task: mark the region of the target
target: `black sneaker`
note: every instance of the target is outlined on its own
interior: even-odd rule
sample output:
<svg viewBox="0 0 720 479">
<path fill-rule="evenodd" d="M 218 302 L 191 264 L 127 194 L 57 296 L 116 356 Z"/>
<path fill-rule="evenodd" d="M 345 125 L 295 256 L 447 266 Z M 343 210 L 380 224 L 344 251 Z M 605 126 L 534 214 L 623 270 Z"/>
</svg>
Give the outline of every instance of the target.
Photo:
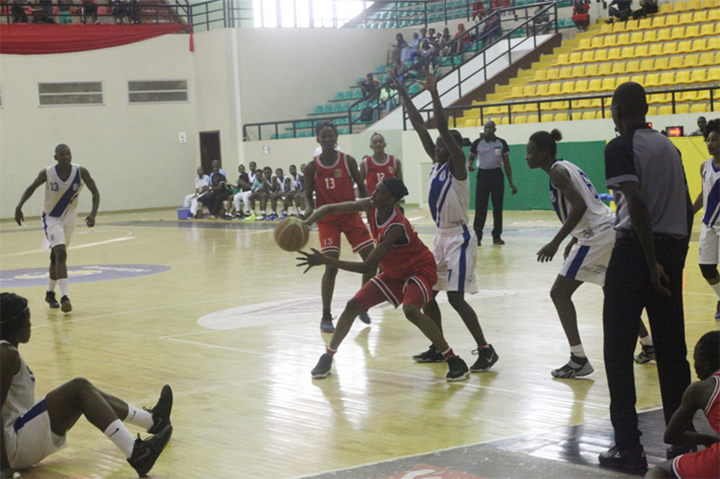
<svg viewBox="0 0 720 479">
<path fill-rule="evenodd" d="M 556 378 L 564 379 L 568 379 L 585 376 L 591 374 L 594 370 L 587 357 L 580 357 L 572 354 L 567 364 L 551 372 L 551 375 Z"/>
<path fill-rule="evenodd" d="M 56 296 L 54 291 L 47 291 L 46 294 L 45 301 L 50 305 L 48 306 L 52 309 L 56 309 L 60 308 L 60 305 L 56 299 Z"/>
<path fill-rule="evenodd" d="M 720 321 L 720 302 L 719 300 L 716 309 L 716 313 L 714 318 L 716 321 Z"/>
<path fill-rule="evenodd" d="M 654 345 L 642 345 L 642 349 L 641 352 L 634 356 L 635 362 L 639 364 L 644 364 L 655 360 Z"/>
<path fill-rule="evenodd" d="M 434 345 L 430 345 L 429 349 L 427 351 L 417 354 L 412 357 L 413 360 L 420 363 L 437 362 L 442 362 L 445 360 L 441 353 L 437 349 Z"/>
<path fill-rule="evenodd" d="M 322 379 L 327 377 L 331 372 L 331 368 L 333 357 L 329 354 L 325 352 L 320 358 L 316 366 L 311 372 L 313 379 Z"/>
<path fill-rule="evenodd" d="M 143 408 L 147 411 L 152 413 L 153 425 L 147 432 L 151 434 L 156 434 L 164 429 L 171 424 L 170 419 L 170 415 L 173 403 L 173 396 L 172 391 L 169 385 L 165 385 L 162 389 L 160 397 L 156 405 L 151 409 Z"/>
<path fill-rule="evenodd" d="M 321 332 L 326 333 L 334 333 L 335 329 L 332 322 L 333 321 L 333 317 L 323 317 L 321 320 L 320 328 Z"/>
<path fill-rule="evenodd" d="M 145 477 L 152 468 L 157 459 L 167 444 L 171 437 L 173 428 L 169 425 L 147 440 L 142 440 L 139 436 L 135 442 L 132 455 L 128 460 L 130 464 L 136 471 L 140 477 Z"/>
<path fill-rule="evenodd" d="M 503 245 L 506 243 L 501 239 L 502 238 L 498 236 L 493 238 L 493 244 L 496 245 Z"/>
<path fill-rule="evenodd" d="M 478 358 L 476 362 L 470 367 L 470 372 L 483 372 L 487 371 L 498 361 L 499 357 L 496 353 L 492 345 L 488 345 L 488 347 L 484 348 L 480 348 L 471 352 L 473 355 L 477 354 Z"/>
<path fill-rule="evenodd" d="M 671 460 L 678 456 L 698 451 L 697 446 L 684 446 L 672 445 L 666 449 L 666 459 Z"/>
<path fill-rule="evenodd" d="M 455 382 L 462 381 L 468 378 L 470 374 L 470 372 L 465 362 L 461 358 L 457 356 L 453 356 L 446 359 L 449 367 L 449 371 L 446 375 L 446 382 Z"/>
<path fill-rule="evenodd" d="M 61 311 L 67 313 L 72 311 L 72 306 L 68 296 L 62 296 L 61 301 Z"/>
<path fill-rule="evenodd" d="M 641 471 L 647 469 L 648 464 L 644 450 L 641 445 L 637 450 L 622 452 L 615 446 L 605 452 L 599 454 L 599 461 L 600 465 L 613 468 L 637 471 Z"/>
</svg>

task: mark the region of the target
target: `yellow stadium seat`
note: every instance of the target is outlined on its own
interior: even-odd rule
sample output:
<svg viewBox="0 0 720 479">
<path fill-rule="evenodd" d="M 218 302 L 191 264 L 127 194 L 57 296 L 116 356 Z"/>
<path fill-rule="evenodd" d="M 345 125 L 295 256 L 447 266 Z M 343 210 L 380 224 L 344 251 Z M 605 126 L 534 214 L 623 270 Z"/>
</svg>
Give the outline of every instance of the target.
<svg viewBox="0 0 720 479">
<path fill-rule="evenodd" d="M 648 87 L 652 87 L 659 86 L 659 74 L 655 73 L 650 73 L 645 76 L 645 78 L 643 86 L 647 88 Z"/>
<path fill-rule="evenodd" d="M 631 81 L 632 81 L 639 84 L 644 86 L 644 80 L 645 76 L 643 75 L 634 75 L 636 76 L 632 76 Z"/>
<path fill-rule="evenodd" d="M 639 24 L 638 20 L 628 20 L 626 23 L 625 27 L 625 31 L 629 32 L 633 32 L 637 30 L 639 26 Z"/>
<path fill-rule="evenodd" d="M 656 116 L 657 114 L 657 108 L 655 107 L 649 107 L 648 109 L 647 116 Z"/>
<path fill-rule="evenodd" d="M 673 4 L 668 3 L 660 5 L 659 12 L 657 13 L 663 14 L 667 13 L 672 12 L 672 5 Z"/>
<path fill-rule="evenodd" d="M 696 91 L 692 91 L 690 92 L 683 92 L 678 95 L 676 95 L 676 100 L 680 102 L 692 101 L 696 101 L 697 99 L 697 93 Z"/>
<path fill-rule="evenodd" d="M 571 117 L 573 122 L 574 121 L 578 121 L 582 120 L 582 112 L 577 112 L 573 111 Z"/>
<path fill-rule="evenodd" d="M 714 0 L 701 0 L 701 8 L 706 9 L 713 8 L 714 6 Z"/>
<path fill-rule="evenodd" d="M 508 125 L 509 123 L 509 118 L 507 116 L 503 116 L 501 119 L 500 124 L 503 125 Z"/>
<path fill-rule="evenodd" d="M 671 30 L 670 28 L 665 28 L 658 30 L 657 33 L 656 41 L 660 42 L 661 41 L 666 41 L 670 40 Z"/>
<path fill-rule="evenodd" d="M 656 41 L 657 39 L 657 31 L 655 30 L 649 30 L 644 33 L 643 42 L 646 43 L 651 43 Z"/>
<path fill-rule="evenodd" d="M 590 100 L 586 99 L 584 100 L 576 100 L 574 103 L 574 108 L 581 109 L 590 108 Z"/>
<path fill-rule="evenodd" d="M 651 45 L 650 46 L 648 54 L 650 56 L 657 56 L 662 55 L 662 44 L 656 43 Z"/>
<path fill-rule="evenodd" d="M 700 4 L 700 0 L 689 0 L 687 4 L 687 9 L 690 10 L 697 10 L 701 8 Z"/>
<path fill-rule="evenodd" d="M 567 79 L 571 77 L 572 73 L 572 68 L 570 67 L 562 67 L 559 73 L 557 78 L 560 79 Z"/>
<path fill-rule="evenodd" d="M 535 74 L 534 81 L 544 81 L 546 78 L 547 70 L 537 70 Z"/>
<path fill-rule="evenodd" d="M 567 81 L 562 83 L 561 95 L 562 94 L 570 94 L 574 93 L 574 82 L 572 81 Z"/>
<path fill-rule="evenodd" d="M 707 20 L 710 21 L 715 21 L 720 20 L 720 9 L 714 9 L 708 11 Z"/>
<path fill-rule="evenodd" d="M 532 84 L 528 85 L 525 85 L 523 89 L 523 97 L 532 97 L 536 95 L 536 86 Z"/>
<path fill-rule="evenodd" d="M 535 94 L 538 96 L 547 96 L 548 94 L 548 84 L 541 84 L 537 86 Z"/>
<path fill-rule="evenodd" d="M 593 51 L 587 51 L 582 53 L 581 58 L 576 62 L 570 62 L 574 64 L 585 63 L 589 63 L 593 61 L 595 52 Z M 602 50 L 598 50 L 598 52 L 600 51 Z M 574 55 L 574 53 L 570 55 Z"/>
<path fill-rule="evenodd" d="M 526 123 L 537 123 L 538 121 L 538 116 L 536 113 L 534 114 L 527 115 L 526 119 Z"/>
<path fill-rule="evenodd" d="M 654 69 L 654 60 L 652 59 L 645 59 L 641 61 L 639 72 L 646 72 L 653 71 Z"/>
<path fill-rule="evenodd" d="M 696 103 L 691 106 L 690 113 L 703 113 L 708 111 L 708 108 L 706 103 Z"/>
<path fill-rule="evenodd" d="M 648 56 L 649 56 L 649 49 L 648 45 L 638 45 L 635 49 L 635 57 L 638 58 L 644 58 Z"/>
<path fill-rule="evenodd" d="M 523 87 L 519 86 L 517 86 L 512 88 L 511 98 L 519 98 L 523 96 Z"/>
<path fill-rule="evenodd" d="M 688 12 L 680 14 L 679 20 L 679 24 L 683 25 L 693 23 L 693 14 L 691 13 L 686 13 Z"/>
<path fill-rule="evenodd" d="M 479 121 L 475 118 L 473 119 L 465 119 L 464 123 L 464 127 L 474 127 L 477 125 L 477 121 Z"/>
<path fill-rule="evenodd" d="M 594 120 L 596 117 L 596 113 L 592 111 L 588 112 L 583 112 L 582 117 L 583 120 Z"/>
<path fill-rule="evenodd" d="M 692 42 L 689 40 L 682 40 L 684 41 L 679 41 L 677 44 L 677 52 L 680 53 L 687 53 L 692 51 L 692 45 L 691 47 Z"/>
<path fill-rule="evenodd" d="M 691 83 L 690 75 L 690 71 L 680 71 L 676 73 L 674 82 L 676 83 L 674 84 L 687 84 Z"/>
<path fill-rule="evenodd" d="M 598 65 L 598 76 L 606 76 L 611 74 L 612 68 L 612 64 L 610 63 L 603 63 Z"/>
<path fill-rule="evenodd" d="M 561 110 L 567 108 L 567 102 L 559 101 L 553 101 L 548 106 L 544 107 L 549 110 Z"/>
<path fill-rule="evenodd" d="M 607 60 L 616 60 L 620 59 L 620 57 L 621 49 L 616 47 L 617 48 L 610 48 L 607 52 Z M 594 60 L 598 61 L 597 54 Z"/>
<path fill-rule="evenodd" d="M 507 111 L 505 107 L 495 106 L 491 107 L 489 107 L 485 108 L 484 114 L 487 115 L 494 115 L 501 114 Z"/>
<path fill-rule="evenodd" d="M 511 107 L 511 111 L 512 113 L 516 113 L 523 112 L 525 108 L 525 105 L 521 104 L 516 104 Z"/>
<path fill-rule="evenodd" d="M 601 31 L 599 32 L 603 35 L 612 33 L 612 31 L 613 25 L 609 24 L 603 24 L 601 27 Z"/>
<path fill-rule="evenodd" d="M 708 39 L 707 43 L 706 50 L 711 51 L 716 51 L 720 50 L 720 38 L 714 37 L 716 38 L 712 38 Z"/>
<path fill-rule="evenodd" d="M 558 55 L 557 64 L 560 65 L 568 64 L 569 58 L 568 54 L 560 54 Z"/>
<path fill-rule="evenodd" d="M 605 37 L 601 36 L 597 36 L 592 38 L 591 44 L 591 48 L 602 48 L 604 40 Z"/>
<path fill-rule="evenodd" d="M 589 108 L 601 108 L 602 106 L 600 99 L 591 99 L 590 102 Z"/>
<path fill-rule="evenodd" d="M 634 55 L 635 47 L 631 46 L 627 46 L 629 47 L 623 47 L 621 51 L 621 54 L 620 59 L 630 59 L 635 58 L 635 53 Z"/>
<path fill-rule="evenodd" d="M 658 29 L 656 28 L 661 28 L 665 26 L 665 17 L 663 16 L 655 16 L 652 20 L 652 27 Z"/>
<path fill-rule="evenodd" d="M 625 30 L 625 22 L 614 22 L 613 25 L 613 32 L 616 33 L 624 32 Z"/>
<path fill-rule="evenodd" d="M 628 61 L 625 65 L 625 72 L 628 73 L 635 73 L 639 72 L 640 68 L 640 64 L 639 60 L 630 60 L 632 61 Z"/>
<path fill-rule="evenodd" d="M 585 67 L 585 76 L 588 77 L 594 77 L 598 75 L 598 64 L 590 64 Z"/>
<path fill-rule="evenodd" d="M 559 113 L 555 115 L 554 120 L 555 122 L 560 121 L 566 121 L 568 120 L 568 116 L 567 113 Z"/>
<path fill-rule="evenodd" d="M 600 79 L 591 79 L 589 82 L 587 89 L 588 92 L 598 92 L 602 91 L 602 80 Z"/>
<path fill-rule="evenodd" d="M 580 40 L 579 44 L 578 49 L 582 50 L 586 50 L 591 48 L 591 39 L 587 38 L 585 38 Z"/>
<path fill-rule="evenodd" d="M 697 25 L 689 25 L 685 30 L 685 38 L 696 38 L 700 36 L 700 27 Z"/>
<path fill-rule="evenodd" d="M 648 104 L 652 104 L 667 103 L 671 101 L 670 95 L 665 93 L 660 93 L 658 94 L 652 94 L 648 95 Z"/>
<path fill-rule="evenodd" d="M 631 81 L 630 78 L 630 76 L 626 75 L 622 75 L 617 77 L 616 77 L 615 81 L 618 86 L 624 83 Z"/>
<path fill-rule="evenodd" d="M 703 10 L 701 11 L 695 12 L 694 16 L 693 17 L 693 22 L 696 23 L 701 23 L 706 21 L 707 19 L 707 12 Z"/>
<path fill-rule="evenodd" d="M 531 103 L 527 103 L 529 104 L 525 104 L 524 107 L 523 111 L 526 112 L 532 112 L 536 110 L 536 105 Z"/>
<path fill-rule="evenodd" d="M 631 34 L 630 41 L 629 43 L 632 45 L 639 44 L 643 42 L 643 33 L 641 32 L 636 31 Z"/>
<path fill-rule="evenodd" d="M 672 107 L 667 105 L 666 105 L 659 107 L 657 110 L 657 115 L 665 115 L 672 114 Z"/>
<path fill-rule="evenodd" d="M 577 65 L 579 66 L 574 66 L 572 69 L 571 78 L 580 78 L 585 76 L 585 66 L 581 65 Z"/>
<path fill-rule="evenodd" d="M 675 76 L 674 72 L 664 72 L 660 74 L 660 78 L 658 84 L 658 86 L 664 86 L 673 85 L 675 81 Z"/>
<path fill-rule="evenodd" d="M 611 74 L 616 75 L 625 73 L 625 63 L 621 62 L 616 62 L 612 64 L 612 67 Z"/>
<path fill-rule="evenodd" d="M 638 28 L 642 30 L 646 30 L 652 28 L 652 18 L 646 18 L 640 20 Z"/>
<path fill-rule="evenodd" d="M 522 124 L 526 123 L 527 119 L 525 115 L 521 115 L 517 116 L 513 116 L 512 120 L 513 124 Z"/>
<path fill-rule="evenodd" d="M 677 44 L 674 42 L 668 42 L 670 43 L 666 43 L 663 45 L 662 54 L 665 55 L 672 55 L 676 53 L 677 53 Z"/>
<path fill-rule="evenodd" d="M 553 114 L 551 113 L 549 114 L 543 114 L 541 118 L 541 122 L 552 122 L 553 120 Z"/>
<path fill-rule="evenodd" d="M 614 35 L 608 35 L 604 37 L 603 42 L 603 47 L 612 47 L 616 45 L 616 36 Z"/>
<path fill-rule="evenodd" d="M 596 50 L 593 60 L 596 62 L 606 61 L 608 58 L 608 50 L 606 49 Z"/>
<path fill-rule="evenodd" d="M 616 85 L 615 78 L 604 78 L 602 81 L 601 87 L 601 91 L 612 91 L 615 89 Z"/>
<path fill-rule="evenodd" d="M 694 68 L 698 66 L 699 60 L 699 55 L 697 54 L 689 54 L 691 55 L 686 55 L 683 62 L 683 67 L 686 68 Z"/>
<path fill-rule="evenodd" d="M 586 61 L 582 59 L 587 54 L 589 54 L 590 61 L 592 61 L 593 52 L 591 51 L 589 52 L 583 52 L 582 54 L 578 52 L 573 52 L 570 54 L 568 64 L 576 64 L 583 63 Z"/>
<path fill-rule="evenodd" d="M 669 61 L 667 57 L 661 57 L 663 58 L 658 58 L 655 60 L 654 69 L 661 72 L 668 69 L 669 68 L 668 64 L 668 60 Z"/>
<path fill-rule="evenodd" d="M 701 26 L 700 32 L 699 36 L 707 36 L 714 35 L 714 25 L 711 23 L 706 23 Z"/>
<path fill-rule="evenodd" d="M 676 105 L 675 113 L 678 114 L 686 114 L 690 112 L 690 106 L 687 104 L 683 104 L 679 105 Z"/>
<path fill-rule="evenodd" d="M 681 56 L 673 56 L 675 57 L 671 57 L 669 63 L 668 67 L 671 69 L 679 69 L 683 67 L 683 57 Z"/>
<path fill-rule="evenodd" d="M 553 80 L 558 78 L 559 70 L 560 69 L 548 69 L 546 73 L 546 80 Z"/>
<path fill-rule="evenodd" d="M 706 51 L 706 40 L 704 39 L 698 39 L 693 41 L 691 50 L 694 52 L 701 52 Z"/>
<path fill-rule="evenodd" d="M 672 40 L 676 40 L 683 39 L 685 35 L 685 28 L 683 27 L 676 27 L 671 30 L 671 34 L 670 39 Z"/>
<path fill-rule="evenodd" d="M 575 88 L 575 93 L 586 93 L 588 90 L 588 81 L 586 80 L 579 80 L 575 82 L 574 90 Z"/>
<path fill-rule="evenodd" d="M 715 82 L 720 81 L 720 68 L 709 68 L 707 72 L 707 76 L 706 81 L 709 82 Z M 714 90 L 716 95 L 720 89 L 716 89 L 718 90 Z"/>
<path fill-rule="evenodd" d="M 552 96 L 559 95 L 561 92 L 561 83 L 559 82 L 550 83 L 547 94 L 548 96 Z"/>
<path fill-rule="evenodd" d="M 704 66 L 713 65 L 715 62 L 714 58 L 714 54 L 711 52 L 705 52 L 707 53 L 702 53 L 699 58 L 699 60 L 697 66 Z"/>
<path fill-rule="evenodd" d="M 687 9 L 685 1 L 678 1 L 673 4 L 673 12 L 681 12 L 686 10 Z"/>
</svg>

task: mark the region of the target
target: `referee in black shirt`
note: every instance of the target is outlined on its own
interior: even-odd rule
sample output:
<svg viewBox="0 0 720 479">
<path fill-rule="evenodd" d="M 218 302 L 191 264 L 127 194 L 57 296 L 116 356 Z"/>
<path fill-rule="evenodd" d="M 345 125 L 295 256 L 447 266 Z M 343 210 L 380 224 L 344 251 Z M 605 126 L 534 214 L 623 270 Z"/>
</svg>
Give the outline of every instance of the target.
<svg viewBox="0 0 720 479">
<path fill-rule="evenodd" d="M 620 135 L 608 143 L 605 150 L 606 184 L 614 192 L 617 204 L 616 241 L 607 271 L 604 292 L 603 324 L 604 330 L 604 357 L 610 395 L 610 412 L 615 438 L 615 446 L 598 457 L 601 465 L 641 471 L 648 466 L 641 442 L 636 409 L 636 393 L 633 369 L 633 357 L 641 312 L 646 310 L 653 336 L 665 420 L 666 425 L 681 402 L 683 392 L 691 381 L 685 341 L 682 276 L 691 228 L 692 208 L 680 153 L 668 139 L 647 125 L 645 118 L 648 109 L 644 87 L 631 81 L 619 86 L 614 93 L 611 108 L 613 120 Z M 675 448 L 669 448 L 668 456 L 678 453 Z"/>
</svg>

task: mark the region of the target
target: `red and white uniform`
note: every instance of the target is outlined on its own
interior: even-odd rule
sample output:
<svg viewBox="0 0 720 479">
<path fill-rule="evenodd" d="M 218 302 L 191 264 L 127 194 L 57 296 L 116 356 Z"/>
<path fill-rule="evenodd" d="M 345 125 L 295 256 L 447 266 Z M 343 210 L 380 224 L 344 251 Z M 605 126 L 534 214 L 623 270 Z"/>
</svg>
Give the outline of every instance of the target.
<svg viewBox="0 0 720 479">
<path fill-rule="evenodd" d="M 363 162 L 365 166 L 366 177 L 365 181 L 369 194 L 372 195 L 379 183 L 386 178 L 396 177 L 397 167 L 397 159 L 392 155 L 386 155 L 386 159 L 384 163 L 378 163 L 373 156 L 364 157 Z"/>
<path fill-rule="evenodd" d="M 720 478 L 720 443 L 715 443 L 710 447 L 694 453 L 684 454 L 675 458 L 672 464 L 673 471 L 677 477 L 681 479 L 708 478 Z M 711 376 L 715 381 L 715 388 L 704 410 L 704 412 L 710 425 L 716 432 L 720 433 L 720 370 Z"/>
<path fill-rule="evenodd" d="M 420 239 L 411 224 L 402 214 L 399 208 L 395 207 L 392 215 L 382 225 L 378 221 L 377 209 L 372 209 L 368 215 L 371 232 L 376 245 L 380 243 L 389 229 L 398 226 L 404 229 L 405 235 L 390 250 L 381 262 L 382 273 L 374 277 L 360 289 L 354 298 L 365 311 L 378 304 L 387 301 L 397 307 L 402 304 L 412 304 L 422 308 L 431 298 L 432 287 L 437 280 L 437 266 L 433 254 Z"/>
<path fill-rule="evenodd" d="M 314 181 L 315 179 L 316 206 L 320 207 L 326 205 L 356 200 L 353 188 L 354 182 L 347 163 L 347 158 L 345 154 L 337 151 L 337 159 L 331 166 L 325 166 L 320 162 L 319 155 L 314 157 L 315 170 Z M 372 244 L 372 239 L 358 212 L 345 214 L 327 216 L 318 222 L 322 253 L 340 252 L 340 234 L 344 233 L 353 248 L 353 252 L 357 252 L 367 246 Z"/>
</svg>

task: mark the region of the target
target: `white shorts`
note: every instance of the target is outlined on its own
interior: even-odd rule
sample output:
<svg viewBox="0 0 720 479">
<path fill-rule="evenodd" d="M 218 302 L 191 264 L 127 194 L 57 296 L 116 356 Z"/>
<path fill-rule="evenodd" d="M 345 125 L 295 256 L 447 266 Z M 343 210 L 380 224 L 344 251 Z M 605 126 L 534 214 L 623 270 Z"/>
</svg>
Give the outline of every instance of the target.
<svg viewBox="0 0 720 479">
<path fill-rule="evenodd" d="M 433 288 L 434 291 L 464 292 L 474 294 L 478 292 L 475 270 L 477 255 L 477 239 L 473 230 L 464 225 L 464 226 L 447 230 L 440 230 L 434 239 L 433 252 L 437 266 L 438 281 Z"/>
<path fill-rule="evenodd" d="M 74 231 L 77 217 L 76 215 L 67 216 L 63 218 L 59 218 L 48 216 L 43 213 L 41 217 L 43 227 L 45 235 L 42 246 L 43 249 L 51 249 L 58 245 L 64 244 L 67 247 Z"/>
<path fill-rule="evenodd" d="M 5 446 L 10 464 L 13 469 L 25 469 L 38 463 L 48 456 L 66 447 L 66 436 L 59 437 L 52 432 L 44 397 L 23 415 L 18 418 L 11 426 L 4 430 Z"/>
<path fill-rule="evenodd" d="M 615 232 L 611 229 L 608 234 L 587 243 L 581 240 L 573 246 L 567 258 L 564 262 L 558 274 L 567 278 L 583 282 L 589 282 L 603 286 L 607 269 L 615 242 Z"/>
<path fill-rule="evenodd" d="M 718 264 L 718 260 L 720 256 L 720 231 L 715 228 L 709 227 L 703 223 L 701 226 L 701 231 L 699 241 L 699 247 L 698 264 Z"/>
</svg>

